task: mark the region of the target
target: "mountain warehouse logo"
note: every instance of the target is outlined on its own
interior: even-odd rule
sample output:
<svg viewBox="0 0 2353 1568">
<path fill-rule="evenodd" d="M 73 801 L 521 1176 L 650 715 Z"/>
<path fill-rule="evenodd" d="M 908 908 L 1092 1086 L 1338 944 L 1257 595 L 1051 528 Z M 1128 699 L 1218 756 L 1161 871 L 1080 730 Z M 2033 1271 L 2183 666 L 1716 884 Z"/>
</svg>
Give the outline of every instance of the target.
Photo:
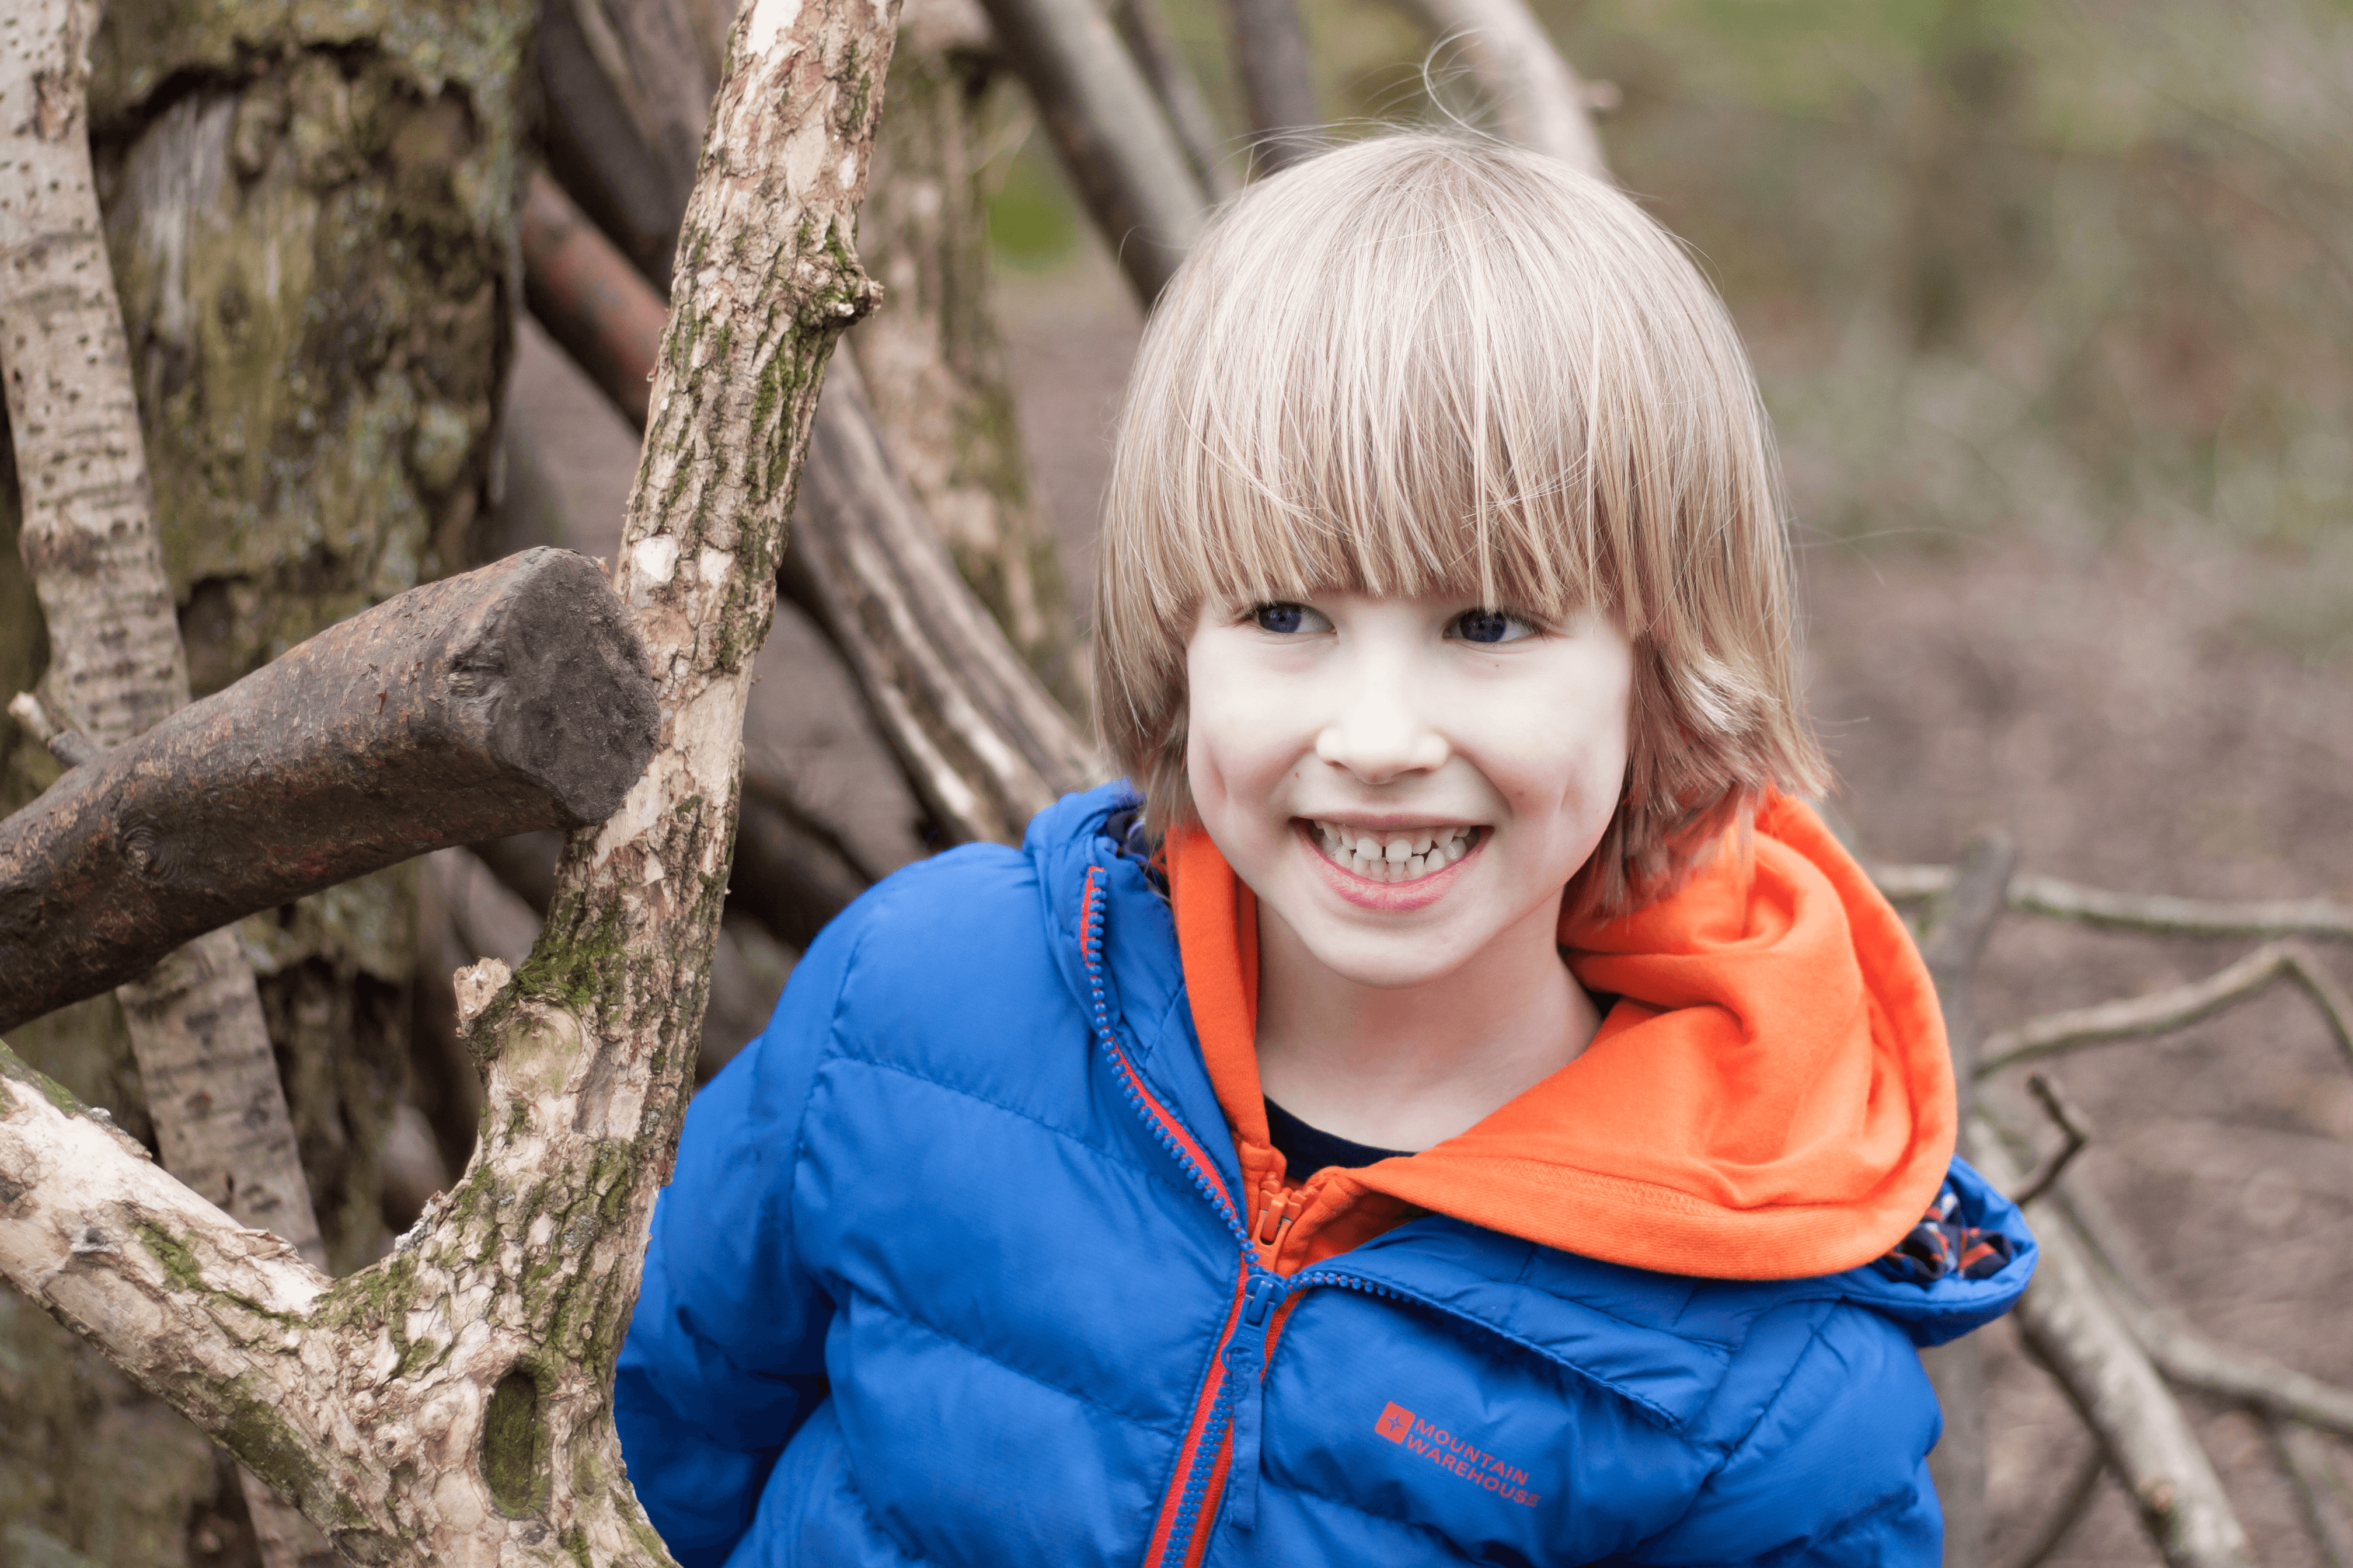
<svg viewBox="0 0 2353 1568">
<path fill-rule="evenodd" d="M 1541 1496 L 1527 1489 L 1527 1472 L 1455 1436 L 1391 1401 L 1387 1404 L 1374 1426 L 1377 1434 L 1456 1476 L 1507 1501 L 1534 1508 Z"/>
</svg>

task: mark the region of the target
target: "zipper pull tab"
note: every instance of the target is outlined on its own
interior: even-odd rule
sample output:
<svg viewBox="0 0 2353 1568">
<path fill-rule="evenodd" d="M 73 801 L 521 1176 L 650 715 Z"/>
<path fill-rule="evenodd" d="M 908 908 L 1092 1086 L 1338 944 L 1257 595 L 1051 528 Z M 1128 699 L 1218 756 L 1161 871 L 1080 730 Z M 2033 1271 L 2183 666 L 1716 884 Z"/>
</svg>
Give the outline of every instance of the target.
<svg viewBox="0 0 2353 1568">
<path fill-rule="evenodd" d="M 1226 1522 L 1238 1531 L 1254 1531 L 1259 1488 L 1261 1437 L 1263 1405 L 1264 1349 L 1273 1304 L 1284 1292 L 1277 1277 L 1262 1274 L 1253 1279 L 1246 1292 L 1241 1319 L 1224 1355 L 1232 1394 L 1229 1450 L 1223 1512 Z"/>
</svg>

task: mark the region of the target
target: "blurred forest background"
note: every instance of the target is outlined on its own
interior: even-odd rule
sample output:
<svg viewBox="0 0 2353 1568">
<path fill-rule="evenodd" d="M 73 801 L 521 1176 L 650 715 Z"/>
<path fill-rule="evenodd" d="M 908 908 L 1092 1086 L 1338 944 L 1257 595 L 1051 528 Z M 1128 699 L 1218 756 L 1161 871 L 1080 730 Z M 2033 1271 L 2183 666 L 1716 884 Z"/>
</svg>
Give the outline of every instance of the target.
<svg viewBox="0 0 2353 1568">
<path fill-rule="evenodd" d="M 1873 862 L 1949 862 L 1988 824 L 2016 837 L 2022 869 L 2118 890 L 2242 899 L 2353 895 L 2353 6 L 2343 0 L 1534 0 L 1535 9 L 1606 107 L 1599 129 L 1617 180 L 1691 245 L 1743 328 L 1779 433 L 1807 598 L 1810 700 L 1843 784 L 1831 805 Z M 894 321 L 953 345 L 990 473 L 909 473 L 953 547 L 971 493 L 976 539 L 1019 542 L 1028 507 L 1059 546 L 997 609 L 1057 694 L 1075 697 L 1109 428 L 1143 318 L 967 0 L 908 0 L 946 42 L 902 47 L 887 91 L 893 110 L 976 122 L 990 281 L 943 288 L 920 258 L 941 186 L 880 178 L 860 242 L 892 297 L 848 342 L 894 433 L 923 423 L 922 387 L 891 380 Z M 289 466 L 331 547 L 268 542 L 234 507 L 200 520 L 172 490 L 236 468 L 248 434 L 145 411 L 166 522 L 187 519 L 173 569 L 200 693 L 417 579 L 544 537 L 610 556 L 638 455 L 638 430 L 529 317 L 488 349 L 512 301 L 484 280 L 479 307 L 432 317 L 433 354 L 480 367 L 481 384 L 400 386 L 359 414 L 332 471 Z M 2300 998 L 2282 991 L 2177 1035 L 2076 1053 L 2055 1070 L 2096 1130 L 2076 1172 L 2128 1222 L 2147 1274 L 2197 1327 L 2345 1387 L 2353 1366 L 2353 1073 Z M 448 968 L 532 933 L 470 912 L 466 882 L 406 867 L 246 923 L 339 1269 L 376 1257 L 423 1195 L 379 1190 L 368 1157 L 383 1145 L 454 1168 L 470 1110 L 413 1043 L 445 1029 Z M 461 263 L 491 280 L 507 237 L 492 210 L 543 127 L 500 122 L 529 7 L 369 4 L 384 15 L 469 16 L 466 51 L 427 17 L 338 89 L 315 39 L 276 108 L 236 109 L 101 65 L 100 99 L 222 142 L 244 188 L 280 202 L 274 137 L 302 157 L 301 191 L 452 167 L 445 237 L 396 259 L 421 298 Z M 237 1510 L 200 1439 L 172 1428 L 13 1294 L 0 1289 L 0 1565 L 237 1562 Z M 808 619 L 780 605 L 748 733 L 752 773 L 786 780 L 862 875 L 928 852 L 922 811 L 838 656 Z M 1452 54 L 1390 0 L 1305 0 L 1322 110 L 1338 135 L 1440 117 L 1473 101 Z M 2155 940 L 2011 920 L 1996 931 L 1977 1004 L 1994 1025 L 2211 974 L 2245 944 Z M 1992 1563 L 2018 1568 L 2084 1466 L 2092 1441 L 2006 1323 L 1990 1330 Z M 2187 1397 L 2263 1563 L 2327 1563 L 2255 1417 Z M 1163 0 L 1167 24 L 1207 94 L 1236 177 L 1251 156 L 1220 4 Z M 791 964 L 789 943 L 731 911 L 737 971 L 715 981 L 706 1046 L 739 1047 Z M 114 1083 L 55 1066 L 108 1028 L 100 997 L 9 1041 L 139 1129 L 136 1074 L 114 1046 Z M 2158 1561 L 2112 1481 L 2049 1562 Z M 39 673 L 29 594 L 0 561 L 0 697 Z M 180 300 L 124 261 L 163 243 L 124 221 L 114 240 L 127 305 L 176 332 Z M 303 137 L 415 98 L 406 129 L 360 160 Z M 0 808 L 22 805 L 58 770 L 0 722 Z M 371 578 L 345 577 L 345 515 L 390 518 Z M 474 93 L 476 142 L 444 125 L 443 106 L 384 64 Z M 122 213 L 166 183 L 120 147 L 151 133 L 112 129 Z M 227 325 L 214 363 L 153 359 L 153 387 L 249 363 Z M 357 198 L 332 215 L 350 256 L 385 251 Z M 255 195 L 243 223 L 290 223 Z"/>
</svg>

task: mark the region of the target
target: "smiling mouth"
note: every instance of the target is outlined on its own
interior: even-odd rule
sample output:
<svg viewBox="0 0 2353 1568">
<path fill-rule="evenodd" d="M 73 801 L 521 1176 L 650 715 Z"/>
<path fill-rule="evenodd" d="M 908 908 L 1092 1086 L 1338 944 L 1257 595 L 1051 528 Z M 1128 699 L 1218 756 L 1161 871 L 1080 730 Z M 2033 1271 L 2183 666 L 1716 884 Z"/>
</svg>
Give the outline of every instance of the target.
<svg viewBox="0 0 2353 1568">
<path fill-rule="evenodd" d="M 1476 846 L 1483 828 L 1457 826 L 1378 833 L 1318 819 L 1308 819 L 1309 836 L 1329 862 L 1366 879 L 1385 883 L 1410 883 L 1436 874 L 1462 858 Z"/>
</svg>

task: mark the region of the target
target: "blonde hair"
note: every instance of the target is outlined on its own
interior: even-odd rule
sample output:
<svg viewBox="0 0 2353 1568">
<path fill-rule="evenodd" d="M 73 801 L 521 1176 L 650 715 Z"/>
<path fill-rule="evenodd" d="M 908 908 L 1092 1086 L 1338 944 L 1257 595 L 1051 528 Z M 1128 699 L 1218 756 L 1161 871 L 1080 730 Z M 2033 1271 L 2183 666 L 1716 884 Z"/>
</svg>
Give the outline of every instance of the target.
<svg viewBox="0 0 2353 1568">
<path fill-rule="evenodd" d="M 1722 304 L 1672 237 L 1617 191 L 1540 154 L 1417 132 L 1347 143 L 1250 188 L 1219 216 L 1155 307 L 1120 417 L 1096 591 L 1097 716 L 1107 746 L 1142 789 L 1155 828 L 1187 818 L 1186 649 L 1204 601 L 1333 592 L 1461 595 L 1556 623 L 1587 607 L 1609 616 L 1637 649 L 1629 763 L 1621 802 L 1574 896 L 1579 909 L 1607 916 L 1662 894 L 1769 789 L 1819 791 L 1829 776 L 1795 690 L 1791 573 L 1768 427 L 1745 354 Z"/>
</svg>

